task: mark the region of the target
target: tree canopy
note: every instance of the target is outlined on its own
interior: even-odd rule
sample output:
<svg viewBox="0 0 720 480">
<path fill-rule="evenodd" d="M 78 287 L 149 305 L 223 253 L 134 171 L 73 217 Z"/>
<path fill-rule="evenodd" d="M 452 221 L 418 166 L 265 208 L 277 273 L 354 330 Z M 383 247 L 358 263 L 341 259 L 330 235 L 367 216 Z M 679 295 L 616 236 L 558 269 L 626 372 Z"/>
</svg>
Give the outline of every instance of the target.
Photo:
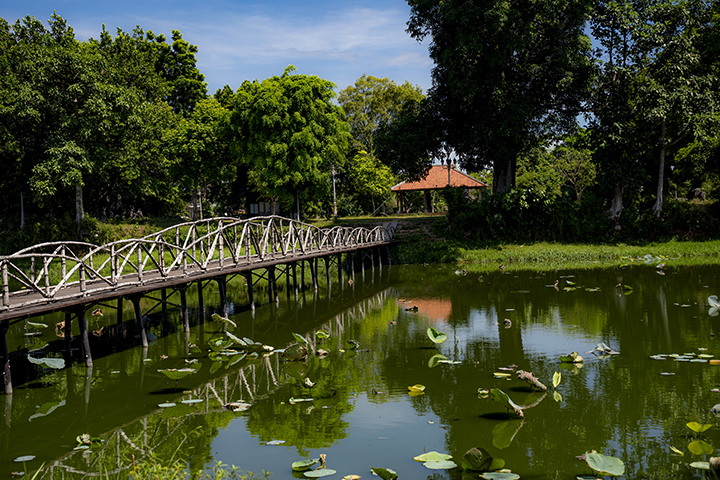
<svg viewBox="0 0 720 480">
<path fill-rule="evenodd" d="M 275 76 L 262 81 L 244 82 L 235 94 L 230 121 L 230 129 L 233 135 L 233 150 L 238 159 L 249 166 L 248 176 L 256 192 L 262 197 L 280 202 L 287 207 L 293 205 L 299 209 L 299 203 L 321 192 L 329 192 L 332 166 L 342 166 L 349 143 L 349 128 L 339 107 L 331 102 L 334 97 L 333 84 L 316 76 L 293 74 L 295 68 L 289 65 L 281 76 Z"/>
</svg>

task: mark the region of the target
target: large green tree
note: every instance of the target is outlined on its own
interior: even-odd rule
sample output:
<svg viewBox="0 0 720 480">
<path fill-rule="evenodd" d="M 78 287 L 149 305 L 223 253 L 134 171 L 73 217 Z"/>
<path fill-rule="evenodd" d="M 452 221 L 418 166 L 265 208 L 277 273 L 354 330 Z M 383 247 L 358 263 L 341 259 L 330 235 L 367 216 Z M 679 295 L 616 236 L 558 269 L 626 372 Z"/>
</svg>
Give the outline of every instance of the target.
<svg viewBox="0 0 720 480">
<path fill-rule="evenodd" d="M 411 101 L 417 102 L 425 98 L 419 86 L 413 86 L 407 81 L 400 85 L 387 78 L 379 78 L 365 74 L 356 80 L 354 85 L 349 86 L 340 92 L 338 102 L 345 112 L 350 126 L 353 141 L 352 146 L 356 152 L 363 151 L 374 156 L 374 142 L 373 138 L 379 126 L 393 120 L 406 102 Z"/>
<path fill-rule="evenodd" d="M 343 165 L 349 144 L 349 128 L 340 107 L 332 103 L 334 97 L 333 84 L 316 76 L 294 74 L 295 67 L 289 65 L 281 76 L 275 76 L 262 81 L 244 82 L 235 95 L 230 118 L 230 129 L 233 134 L 233 149 L 239 160 L 249 166 L 248 176 L 257 193 L 266 198 L 281 202 L 287 208 L 295 205 L 299 217 L 299 203 L 306 200 L 318 200 L 329 192 L 331 167 Z"/>
<path fill-rule="evenodd" d="M 593 3 L 588 0 L 556 0 L 543 2 L 526 0 L 408 0 L 411 10 L 408 31 L 414 39 L 430 39 L 429 53 L 435 64 L 432 72 L 433 86 L 429 93 L 438 109 L 445 141 L 456 152 L 463 167 L 471 171 L 479 171 L 489 166 L 493 167 L 493 187 L 495 191 L 508 191 L 514 186 L 517 156 L 525 149 L 534 145 L 546 134 L 564 130 L 573 124 L 585 98 L 591 75 L 590 40 L 583 31 Z"/>
</svg>

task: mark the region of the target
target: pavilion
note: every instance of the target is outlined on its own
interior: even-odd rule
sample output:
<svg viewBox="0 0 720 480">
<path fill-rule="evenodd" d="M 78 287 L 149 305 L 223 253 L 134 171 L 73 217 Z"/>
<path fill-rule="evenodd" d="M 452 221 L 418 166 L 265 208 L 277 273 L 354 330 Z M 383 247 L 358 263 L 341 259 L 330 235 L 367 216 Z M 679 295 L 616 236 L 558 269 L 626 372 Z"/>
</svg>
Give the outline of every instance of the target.
<svg viewBox="0 0 720 480">
<path fill-rule="evenodd" d="M 391 191 L 396 193 L 398 202 L 398 212 L 405 212 L 404 192 L 422 190 L 424 194 L 425 213 L 432 213 L 432 206 L 430 194 L 432 190 L 439 190 L 449 186 L 450 187 L 464 188 L 468 190 L 487 187 L 487 184 L 459 171 L 452 165 L 433 165 L 430 169 L 426 176 L 422 179 L 414 181 L 405 181 L 391 187 Z"/>
</svg>

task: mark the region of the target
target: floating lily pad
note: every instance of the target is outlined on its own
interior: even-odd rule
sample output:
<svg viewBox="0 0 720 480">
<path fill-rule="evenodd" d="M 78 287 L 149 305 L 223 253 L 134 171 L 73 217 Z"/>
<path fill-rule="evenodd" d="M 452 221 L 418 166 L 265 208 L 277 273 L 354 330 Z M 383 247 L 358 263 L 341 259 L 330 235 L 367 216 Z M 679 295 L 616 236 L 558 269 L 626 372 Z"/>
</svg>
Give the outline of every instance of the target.
<svg viewBox="0 0 720 480">
<path fill-rule="evenodd" d="M 583 362 L 583 358 L 577 353 L 579 352 L 574 351 L 569 354 L 564 356 L 560 356 L 560 358 L 561 362 L 570 363 L 581 363 Z"/>
<path fill-rule="evenodd" d="M 283 440 L 274 440 L 266 443 L 266 445 L 274 446 L 283 444 L 287 441 Z"/>
<path fill-rule="evenodd" d="M 482 474 L 478 477 L 486 480 L 516 480 L 521 478 L 519 475 L 511 472 L 487 472 Z"/>
<path fill-rule="evenodd" d="M 667 357 L 660 355 L 652 355 L 648 358 L 655 360 L 660 360 L 658 361 L 666 360 L 667 358 Z"/>
<path fill-rule="evenodd" d="M 555 391 L 553 392 L 553 396 L 554 400 L 558 403 L 560 403 L 562 402 L 562 398 L 561 394 L 557 391 Z"/>
<path fill-rule="evenodd" d="M 442 360 L 449 360 L 444 356 L 440 354 L 433 355 L 428 362 L 428 366 L 429 368 L 433 368 L 440 364 Z"/>
<path fill-rule="evenodd" d="M 429 327 L 427 330 L 427 334 L 430 339 L 436 344 L 438 344 L 442 343 L 447 339 L 447 335 L 445 333 L 441 332 L 440 332 L 433 327 Z"/>
<path fill-rule="evenodd" d="M 494 372 L 493 375 L 497 378 L 504 378 L 511 377 L 511 374 L 502 372 Z"/>
<path fill-rule="evenodd" d="M 693 468 L 705 470 L 709 470 L 709 462 L 697 461 L 699 462 L 694 462 L 689 464 L 689 466 Z"/>
<path fill-rule="evenodd" d="M 307 471 L 303 473 L 304 476 L 310 478 L 318 478 L 333 475 L 337 473 L 337 471 L 332 469 L 323 468 L 318 470 Z"/>
<path fill-rule="evenodd" d="M 701 440 L 693 440 L 688 446 L 688 450 L 695 455 L 706 455 L 714 453 L 714 447 L 706 442 Z"/>
<path fill-rule="evenodd" d="M 21 456 L 14 459 L 14 462 L 16 462 L 20 463 L 30 461 L 36 458 L 36 456 L 34 455 L 28 455 L 24 456 Z"/>
<path fill-rule="evenodd" d="M 417 385 L 409 386 L 408 388 L 410 392 L 420 393 L 424 392 L 425 388 L 425 386 L 420 384 L 415 384 Z"/>
<path fill-rule="evenodd" d="M 423 467 L 424 466 L 429 469 L 445 470 L 454 468 L 458 467 L 456 463 L 450 460 L 442 460 L 440 461 L 431 461 L 423 463 Z"/>
<path fill-rule="evenodd" d="M 171 402 L 168 402 L 164 403 L 158 404 L 158 407 L 164 408 L 168 408 L 176 406 L 176 403 Z"/>
<path fill-rule="evenodd" d="M 309 470 L 312 466 L 321 460 L 317 458 L 315 459 L 302 460 L 292 463 L 292 470 L 297 471 L 304 471 Z"/>
<path fill-rule="evenodd" d="M 226 349 L 233 345 L 233 340 L 227 337 L 216 337 L 208 340 L 208 345 L 213 351 L 218 352 L 222 350 Z"/>
<path fill-rule="evenodd" d="M 231 402 L 227 404 L 226 403 L 225 408 L 233 412 L 240 412 L 248 410 L 252 405 L 248 403 L 242 402 Z"/>
<path fill-rule="evenodd" d="M 394 470 L 376 467 L 371 467 L 371 472 L 375 475 L 379 477 L 383 480 L 391 480 L 399 478 L 397 474 Z"/>
<path fill-rule="evenodd" d="M 432 451 L 413 457 L 415 461 L 423 463 L 426 462 L 434 462 L 447 460 L 452 459 L 452 455 L 447 454 L 443 454 L 435 451 Z"/>
<path fill-rule="evenodd" d="M 701 433 L 711 428 L 712 424 L 706 423 L 701 424 L 697 422 L 689 422 L 685 424 L 691 430 L 696 433 Z"/>
<path fill-rule="evenodd" d="M 28 356 L 28 360 L 32 363 L 40 365 L 45 365 L 50 368 L 55 369 L 63 369 L 65 366 L 65 360 L 61 358 L 35 358 Z"/>
<path fill-rule="evenodd" d="M 615 476 L 619 476 L 623 475 L 625 470 L 624 463 L 618 458 L 603 455 L 594 451 L 585 453 L 585 460 L 590 468 L 600 474 Z"/>
</svg>

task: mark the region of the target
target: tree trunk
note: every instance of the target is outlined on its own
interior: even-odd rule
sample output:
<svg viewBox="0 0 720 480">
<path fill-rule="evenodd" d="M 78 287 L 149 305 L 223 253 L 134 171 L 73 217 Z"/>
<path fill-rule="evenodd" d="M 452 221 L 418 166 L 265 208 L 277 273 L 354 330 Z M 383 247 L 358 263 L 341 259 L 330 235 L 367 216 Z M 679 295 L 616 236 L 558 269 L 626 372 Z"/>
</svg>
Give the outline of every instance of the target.
<svg viewBox="0 0 720 480">
<path fill-rule="evenodd" d="M 85 217 L 83 202 L 82 186 L 79 184 L 75 184 L 75 194 L 76 216 L 76 220 L 75 218 L 76 223 L 80 223 Z"/>
<path fill-rule="evenodd" d="M 661 144 L 662 144 L 659 155 L 659 169 L 657 186 L 656 201 L 653 210 L 657 218 L 660 217 L 662 210 L 663 198 L 664 176 L 666 149 L 665 137 L 666 131 L 666 122 L 664 119 L 661 123 Z"/>
<path fill-rule="evenodd" d="M 496 159 L 493 164 L 493 193 L 504 192 L 509 192 L 515 185 L 516 163 L 516 159 Z"/>
</svg>

